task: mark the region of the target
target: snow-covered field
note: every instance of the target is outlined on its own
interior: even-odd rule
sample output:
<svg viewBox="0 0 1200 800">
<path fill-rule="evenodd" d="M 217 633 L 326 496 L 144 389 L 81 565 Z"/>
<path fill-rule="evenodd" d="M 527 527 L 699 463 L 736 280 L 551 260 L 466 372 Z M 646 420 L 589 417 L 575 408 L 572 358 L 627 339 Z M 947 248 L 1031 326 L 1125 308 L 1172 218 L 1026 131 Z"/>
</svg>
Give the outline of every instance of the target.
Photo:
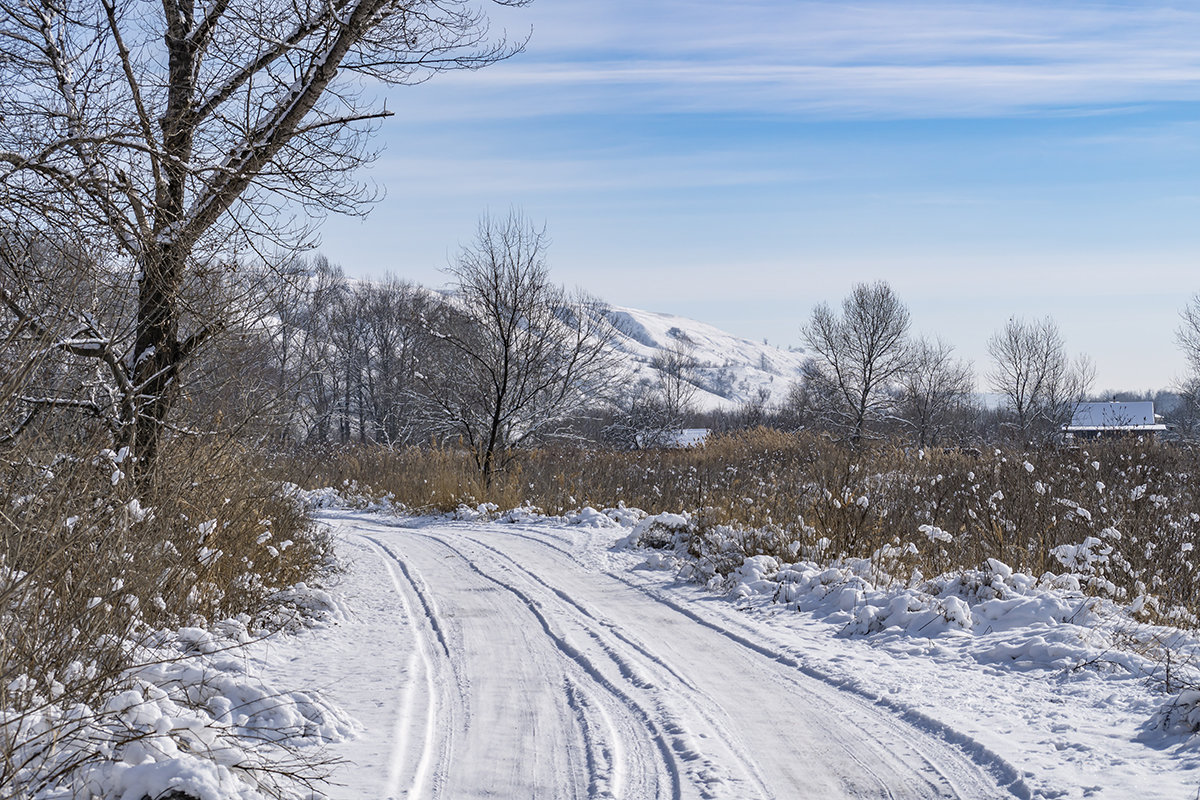
<svg viewBox="0 0 1200 800">
<path fill-rule="evenodd" d="M 632 511 L 584 511 L 565 519 L 512 511 L 497 520 L 416 519 L 338 510 L 322 512 L 336 531 L 349 567 L 336 590 L 348 612 L 339 622 L 255 646 L 253 657 L 266 679 L 278 685 L 315 687 L 359 722 L 358 737 L 331 742 L 329 753 L 344 760 L 328 793 L 335 798 L 443 797 L 812 798 L 860 797 L 1193 798 L 1200 790 L 1200 748 L 1185 732 L 1197 697 L 1161 692 L 1169 651 L 1175 681 L 1193 674 L 1197 640 L 1176 631 L 1133 624 L 1118 608 L 1082 597 L 1068 578 L 1049 583 L 1010 573 L 1001 565 L 945 585 L 937 597 L 908 588 L 877 589 L 864 562 L 833 569 L 753 558 L 730 580 L 705 586 L 678 578 L 698 566 L 669 550 L 650 551 L 629 546 L 649 526 Z"/>
</svg>

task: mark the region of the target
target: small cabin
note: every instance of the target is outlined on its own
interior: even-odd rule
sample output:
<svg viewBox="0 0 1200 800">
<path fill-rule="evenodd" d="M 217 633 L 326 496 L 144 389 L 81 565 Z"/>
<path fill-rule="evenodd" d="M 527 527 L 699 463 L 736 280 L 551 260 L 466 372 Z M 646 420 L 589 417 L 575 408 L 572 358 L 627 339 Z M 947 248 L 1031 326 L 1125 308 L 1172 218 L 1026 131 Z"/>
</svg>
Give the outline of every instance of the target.
<svg viewBox="0 0 1200 800">
<path fill-rule="evenodd" d="M 1157 422 L 1152 401 L 1137 401 L 1127 402 L 1112 401 L 1108 402 L 1081 402 L 1076 405 L 1071 421 L 1063 428 L 1067 438 L 1094 438 L 1133 435 L 1154 435 L 1167 429 L 1166 425 Z"/>
</svg>

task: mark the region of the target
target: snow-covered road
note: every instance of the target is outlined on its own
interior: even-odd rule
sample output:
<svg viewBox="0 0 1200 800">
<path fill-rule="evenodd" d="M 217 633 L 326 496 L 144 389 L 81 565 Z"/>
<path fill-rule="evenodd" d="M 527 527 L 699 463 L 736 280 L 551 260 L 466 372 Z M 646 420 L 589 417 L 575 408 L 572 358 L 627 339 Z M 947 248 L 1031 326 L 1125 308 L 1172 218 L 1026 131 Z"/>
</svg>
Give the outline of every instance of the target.
<svg viewBox="0 0 1200 800">
<path fill-rule="evenodd" d="M 347 621 L 305 637 L 304 649 L 283 645 L 286 658 L 276 668 L 314 685 L 339 677 L 326 691 L 364 725 L 362 736 L 335 751 L 348 762 L 336 773 L 333 798 L 674 798 L 1011 797 L 1029 793 L 1015 769 L 989 750 L 930 720 L 872 701 L 760 638 L 727 602 L 680 602 L 637 574 L 609 567 L 605 549 L 583 543 L 600 531 L 578 528 L 402 520 L 340 511 L 325 518 L 336 527 L 352 566 L 340 588 L 353 612 Z"/>
</svg>

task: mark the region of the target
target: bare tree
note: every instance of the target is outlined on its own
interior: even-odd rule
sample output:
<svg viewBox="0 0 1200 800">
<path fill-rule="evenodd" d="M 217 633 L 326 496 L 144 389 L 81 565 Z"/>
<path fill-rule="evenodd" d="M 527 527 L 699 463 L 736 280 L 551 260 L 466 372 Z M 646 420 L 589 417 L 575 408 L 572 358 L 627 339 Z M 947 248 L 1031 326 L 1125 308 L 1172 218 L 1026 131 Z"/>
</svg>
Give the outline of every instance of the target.
<svg viewBox="0 0 1200 800">
<path fill-rule="evenodd" d="M 367 144 L 373 125 L 391 113 L 366 99 L 364 85 L 419 83 L 444 70 L 483 67 L 521 48 L 490 38 L 480 0 L 166 0 L 159 6 L 135 0 L 64 0 L 60 2 L 0 0 L 0 229 L 41 232 L 49 238 L 75 230 L 110 261 L 96 276 L 136 282 L 136 314 L 129 338 L 89 323 L 83 333 L 93 345 L 87 353 L 67 342 L 57 345 L 104 363 L 122 396 L 116 407 L 119 436 L 148 470 L 177 396 L 182 366 L 226 321 L 227 302 L 198 305 L 224 273 L 238 270 L 247 253 L 291 250 L 309 240 L 308 222 L 331 211 L 361 213 L 370 192 L 351 178 L 355 168 L 374 157 Z M 34 319 L 42 312 L 11 293 L 4 301 L 22 318 Z M 48 397 L 45 406 L 56 407 L 69 398 Z M 502 5 L 522 5 L 528 0 L 489 0 Z"/>
<path fill-rule="evenodd" d="M 276 419 L 280 444 L 297 441 L 327 441 L 328 429 L 318 426 L 317 419 L 330 420 L 333 390 L 328 388 L 329 365 L 333 363 L 332 336 L 329 330 L 329 315 L 348 286 L 340 270 L 319 254 L 312 258 L 299 257 L 275 270 L 276 280 L 264 280 L 259 299 L 264 309 L 264 322 L 259 331 L 265 347 L 262 369 L 271 379 L 272 406 Z"/>
<path fill-rule="evenodd" d="M 1200 376 L 1193 375 L 1179 381 L 1175 389 L 1173 401 L 1166 409 L 1164 416 L 1165 420 L 1171 427 L 1175 435 L 1186 441 L 1197 441 L 1200 437 Z M 1156 401 L 1156 408 L 1164 405 L 1159 397 Z"/>
<path fill-rule="evenodd" d="M 993 335 L 986 346 L 994 365 L 989 377 L 992 389 L 1002 395 L 1005 405 L 1012 416 L 1015 435 L 1023 441 L 1047 438 L 1058 434 L 1088 390 L 1094 377 L 1094 368 L 1086 355 L 1080 355 L 1073 361 L 1069 358 L 1061 332 L 1051 317 L 1029 322 L 1016 318 L 1010 319 L 1004 328 Z"/>
<path fill-rule="evenodd" d="M 680 427 L 671 424 L 671 415 L 667 412 L 660 386 L 650 378 L 642 378 L 623 387 L 614 403 L 613 415 L 601 432 L 603 441 L 620 449 L 637 449 L 662 447 L 668 445 Z"/>
<path fill-rule="evenodd" d="M 293 413 L 298 427 L 302 428 L 304 440 L 311 443 L 327 443 L 332 440 L 338 400 L 341 396 L 338 364 L 339 354 L 334 344 L 334 316 L 350 287 L 340 267 L 331 263 L 322 256 L 317 256 L 308 271 L 308 283 L 299 306 L 291 317 L 292 323 L 298 330 L 296 373 L 291 382 L 298 386 L 294 398 Z"/>
<path fill-rule="evenodd" d="M 372 440 L 389 445 L 413 441 L 419 434 L 416 395 L 421 389 L 416 377 L 421 361 L 427 358 L 424 322 L 433 301 L 432 292 L 390 276 L 379 282 L 365 286 L 369 353 L 366 412 L 373 425 Z"/>
<path fill-rule="evenodd" d="M 825 302 L 815 307 L 810 322 L 800 329 L 804 339 L 816 356 L 816 365 L 837 391 L 839 402 L 829 413 L 840 421 L 839 427 L 847 431 L 852 441 L 859 441 L 870 421 L 879 419 L 890 411 L 894 400 L 887 390 L 903 373 L 910 361 L 906 336 L 909 325 L 909 312 L 885 281 L 871 284 L 857 284 L 843 303 L 840 317 Z"/>
<path fill-rule="evenodd" d="M 969 406 L 974 387 L 974 376 L 969 364 L 953 359 L 953 347 L 939 339 L 934 341 L 922 338 L 912 344 L 910 349 L 911 361 L 908 368 L 900 377 L 901 397 L 898 414 L 911 430 L 917 445 L 921 447 L 937 443 L 957 417 L 961 420 L 963 408 Z"/>
<path fill-rule="evenodd" d="M 654 355 L 650 363 L 656 375 L 645 393 L 632 404 L 630 417 L 638 423 L 640 443 L 644 446 L 662 446 L 670 443 L 682 429 L 686 417 L 692 410 L 698 388 L 695 382 L 698 365 L 695 343 L 682 332 L 673 329 L 671 341 Z"/>
<path fill-rule="evenodd" d="M 629 449 L 665 447 L 678 440 L 686 418 L 693 409 L 693 402 L 698 389 L 694 381 L 698 364 L 695 354 L 696 344 L 679 331 L 666 346 L 659 349 L 650 362 L 655 377 L 642 378 L 626 387 L 614 405 L 619 416 L 604 429 L 605 441 Z"/>
<path fill-rule="evenodd" d="M 367 321 L 365 315 L 365 296 L 348 286 L 335 299 L 330 314 L 330 332 L 334 355 L 334 380 L 341 388 L 335 403 L 335 418 L 337 422 L 339 440 L 344 443 L 356 439 L 366 441 L 367 421 L 364 414 L 365 386 L 368 364 Z"/>
<path fill-rule="evenodd" d="M 1193 295 L 1190 302 L 1180 313 L 1182 323 L 1176 331 L 1176 339 L 1177 343 L 1187 359 L 1193 377 L 1200 376 L 1200 293 Z"/>
<path fill-rule="evenodd" d="M 423 371 L 429 401 L 436 409 L 444 432 L 461 436 L 474 453 L 485 480 L 505 464 L 514 448 L 563 433 L 571 417 L 602 403 L 612 372 L 610 339 L 612 332 L 599 301 L 581 294 L 572 295 L 550 282 L 545 257 L 548 240 L 544 229 L 538 229 L 515 210 L 502 220 L 486 216 L 480 222 L 474 243 L 465 247 L 449 271 L 456 279 L 453 301 L 459 312 L 444 315 L 433 330 L 434 339 L 443 345 L 443 356 Z"/>
<path fill-rule="evenodd" d="M 822 364 L 816 358 L 808 357 L 801 365 L 799 379 L 792 383 L 778 411 L 778 421 L 782 427 L 789 430 L 836 431 L 842 430 L 848 414 L 844 396 Z"/>
</svg>

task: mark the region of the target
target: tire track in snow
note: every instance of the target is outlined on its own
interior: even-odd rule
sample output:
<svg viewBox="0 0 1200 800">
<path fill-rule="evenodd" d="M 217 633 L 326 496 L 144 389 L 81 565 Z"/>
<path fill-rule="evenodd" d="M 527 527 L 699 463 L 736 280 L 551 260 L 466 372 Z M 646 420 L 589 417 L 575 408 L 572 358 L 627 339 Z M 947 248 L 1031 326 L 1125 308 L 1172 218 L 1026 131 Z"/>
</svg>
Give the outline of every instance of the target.
<svg viewBox="0 0 1200 800">
<path fill-rule="evenodd" d="M 416 534 L 427 540 L 436 542 L 460 558 L 465 566 L 478 576 L 515 596 L 532 614 L 546 635 L 564 655 L 577 665 L 590 680 L 618 701 L 620 705 L 634 714 L 650 735 L 651 740 L 658 751 L 670 782 L 670 797 L 674 800 L 682 800 L 682 785 L 679 765 L 672 753 L 676 751 L 667 740 L 666 733 L 653 716 L 637 701 L 606 676 L 587 655 L 555 630 L 548 616 L 542 611 L 541 604 L 520 589 L 497 579 L 480 568 L 471 558 L 440 538 L 423 530 L 411 530 Z M 614 774 L 624 775 L 626 767 L 614 767 Z M 613 742 L 619 742 L 620 736 L 613 736 Z M 614 745 L 614 752 L 620 746 Z"/>
<path fill-rule="evenodd" d="M 541 585 L 590 619 L 597 619 L 586 607 L 565 592 L 553 586 L 533 572 L 525 568 L 512 556 L 464 531 L 465 538 L 502 559 L 533 582 Z M 763 797 L 772 795 L 765 784 L 753 755 L 744 747 L 739 747 L 735 738 L 725 734 L 725 743 L 734 753 L 743 769 L 754 778 Z M 656 664 L 666 666 L 666 662 L 652 653 L 642 644 L 614 629 L 613 633 Z M 875 769 L 870 761 L 859 757 L 852 743 L 846 742 L 845 753 L 856 762 L 863 774 L 876 775 Z M 710 725 L 719 730 L 725 726 L 706 711 L 703 705 L 688 698 L 688 705 Z M 773 675 L 773 679 L 780 684 L 781 692 L 798 690 L 803 691 L 807 688 L 796 681 Z M 680 681 L 711 705 L 719 705 L 712 697 L 698 688 L 688 679 L 680 677 Z M 894 798 L 884 777 L 876 776 L 883 797 Z M 686 735 L 685 726 L 679 725 L 672 733 Z M 620 660 L 621 656 L 613 650 L 610 654 L 615 660 Z M 547 545 L 561 553 L 562 549 L 552 545 Z M 671 675 L 679 675 L 674 670 L 667 667 Z M 843 742 L 845 737 L 833 737 Z"/>
<path fill-rule="evenodd" d="M 630 718 L 622 728 L 602 702 L 598 702 L 589 686 L 595 685 L 603 695 L 620 694 L 616 686 L 593 680 L 584 668 L 579 676 L 583 681 L 563 673 L 564 693 L 560 704 L 574 726 L 580 729 L 582 748 L 567 748 L 571 761 L 584 761 L 583 768 L 587 773 L 587 797 L 670 797 L 676 800 L 681 797 L 678 776 L 673 774 L 666 743 L 637 746 L 646 739 L 637 732 L 646 726 L 643 719 L 634 720 L 638 708 L 617 698 L 614 703 L 622 718 Z M 441 619 L 455 620 L 453 610 L 444 616 L 439 610 L 433 594 L 419 577 L 429 569 L 417 567 L 418 563 L 434 557 L 431 550 L 420 558 L 402 557 L 377 535 L 359 533 L 358 538 L 367 540 L 379 555 L 395 563 L 395 569 L 389 569 L 399 592 L 409 595 L 396 573 L 406 576 L 415 599 L 408 599 L 409 616 L 414 617 L 410 610 L 420 607 L 425 613 L 421 627 L 435 652 L 452 653 L 450 667 L 458 672 L 462 642 Z M 433 796 L 442 796 L 453 781 L 448 769 L 461 767 L 464 758 L 470 763 L 470 752 L 453 753 L 451 743 L 447 740 L 443 742 L 443 768 L 433 776 Z M 379 525 L 373 520 L 367 524 L 358 523 L 358 530 L 402 527 L 439 550 L 457 558 L 475 575 L 499 590 L 506 588 L 441 542 L 424 536 L 409 526 Z M 470 708 L 466 688 L 461 674 L 457 704 L 453 700 L 443 705 L 453 711 L 458 711 L 466 729 L 470 727 Z M 467 791 L 482 790 L 483 794 L 469 796 L 515 796 L 484 789 L 482 784 L 476 786 L 467 781 Z M 536 604 L 526 596 L 512 596 L 538 618 Z M 570 646 L 563 640 L 555 642 L 555 653 L 569 655 Z M 570 796 L 568 787 L 561 783 L 550 796 L 555 798 Z M 519 713 L 524 725 L 538 726 L 538 719 Z M 560 748 L 567 744 L 559 737 L 543 747 Z M 661 777 L 667 777 L 670 794 L 662 795 Z M 449 570 L 445 575 L 454 583 L 462 583 Z M 568 658 L 561 665 L 582 666 Z M 449 797 L 459 797 L 458 790 L 451 788 Z M 418 796 L 414 788 L 408 796 Z M 551 624 L 543 618 L 540 623 Z M 536 765 L 527 765 L 533 771 Z"/>
<path fill-rule="evenodd" d="M 684 688 L 686 692 L 672 692 L 672 699 L 689 707 L 712 730 L 707 735 L 720 741 L 731 751 L 746 779 L 754 784 L 759 796 L 768 797 L 770 793 L 752 755 L 733 737 L 728 734 L 727 724 L 707 709 L 720 706 L 711 696 L 661 658 L 642 642 L 621 630 L 615 623 L 597 616 L 567 592 L 554 586 L 508 554 L 463 531 L 465 539 L 504 561 L 503 566 L 552 594 L 584 620 L 575 620 L 614 663 L 623 677 L 629 679 L 637 688 L 655 690 L 662 694 L 663 674 L 654 679 L 644 677 L 621 649 L 606 641 L 605 636 L 613 637 L 633 650 L 633 655 L 647 661 L 650 670 L 664 673 Z M 659 712 L 673 737 L 673 750 L 689 761 L 696 761 L 694 745 L 688 742 L 695 736 L 675 713 L 659 702 Z"/>
<path fill-rule="evenodd" d="M 568 706 L 575 712 L 582 727 L 586 752 L 586 764 L 590 776 L 588 797 L 597 800 L 608 800 L 624 796 L 626 775 L 624 762 L 625 756 L 620 734 L 601 704 L 595 703 L 580 685 L 568 678 L 564 681 Z M 608 736 L 597 736 L 592 716 L 598 717 Z"/>
<path fill-rule="evenodd" d="M 998 783 L 1013 796 L 1026 800 L 1033 795 L 1019 771 L 1009 762 L 979 742 L 940 721 L 887 697 L 867 691 L 849 680 L 840 680 L 809 665 L 790 647 L 779 645 L 774 649 L 704 618 L 685 606 L 659 593 L 642 588 L 617 577 L 624 583 L 659 601 L 683 615 L 736 643 L 769 659 L 799 672 L 870 706 L 883 707 L 915 729 L 954 748 L 964 760 L 991 773 Z M 953 786 L 954 781 L 947 773 L 939 768 L 935 760 L 925 756 L 926 764 Z M 956 790 L 956 796 L 968 798 L 976 795 L 972 794 Z M 893 724 L 892 729 L 904 733 L 903 728 Z M 887 721 L 887 717 L 878 717 L 882 721 Z"/>
<path fill-rule="evenodd" d="M 868 712 L 883 708 L 887 714 L 871 713 L 872 718 L 892 735 L 888 736 L 873 735 L 869 736 L 885 749 L 891 741 L 908 741 L 924 763 L 926 771 L 937 776 L 936 780 L 952 792 L 952 797 L 969 798 L 982 797 L 980 785 L 962 786 L 971 768 L 981 769 L 994 778 L 1002 791 L 1018 798 L 1029 798 L 1032 794 L 1022 775 L 1012 764 L 977 741 L 941 722 L 885 696 L 872 693 L 847 680 L 840 680 L 804 662 L 802 654 L 781 643 L 764 644 L 752 637 L 761 637 L 761 632 L 744 627 L 745 635 L 724 627 L 724 623 L 739 624 L 728 615 L 722 614 L 722 624 L 716 623 L 659 591 L 655 591 L 615 573 L 604 573 L 610 578 L 663 605 L 758 656 L 801 674 L 841 693 Z M 559 554 L 574 564 L 579 565 L 577 555 L 565 547 L 538 536 L 539 529 L 520 526 L 494 526 L 488 531 L 523 540 Z M 455 527 L 470 540 L 505 558 L 561 597 L 563 593 L 522 567 L 514 556 L 479 541 L 477 533 L 466 533 L 471 529 Z M 925 750 L 930 745 L 942 754 L 954 756 L 957 778 L 939 764 L 939 759 Z M 847 753 L 861 762 L 865 771 L 874 772 L 869 763 L 857 758 L 849 747 Z M 812 689 L 793 679 L 785 681 L 801 691 Z M 914 731 L 923 735 L 924 746 L 914 743 L 911 735 Z M 837 707 L 826 698 L 820 698 L 833 712 Z"/>
<path fill-rule="evenodd" d="M 626 599 L 614 606 L 596 589 L 606 582 L 578 584 L 571 575 L 582 564 L 570 541 L 556 536 L 553 543 L 539 538 L 537 528 L 518 531 L 507 525 L 488 529 L 475 525 L 390 525 L 381 520 L 359 520 L 358 529 L 373 528 L 384 538 L 371 538 L 395 564 L 392 580 L 402 585 L 409 580 L 408 614 L 419 622 L 432 661 L 452 652 L 450 668 L 457 669 L 461 643 L 455 636 L 456 626 L 445 627 L 435 598 L 450 597 L 461 606 L 466 592 L 481 592 L 483 582 L 503 590 L 523 607 L 576 671 L 559 673 L 559 702 L 577 727 L 579 748 L 570 768 L 588 780 L 574 791 L 593 797 L 652 797 L 669 788 L 666 784 L 638 784 L 645 772 L 675 765 L 671 797 L 716 794 L 729 785 L 703 785 L 704 772 L 697 772 L 696 760 L 712 742 L 692 737 L 673 712 L 695 687 L 688 658 L 658 639 L 668 610 L 683 617 L 669 626 L 684 631 L 678 624 L 686 619 L 735 646 L 741 652 L 773 667 L 762 673 L 756 667 L 745 672 L 743 681 L 758 682 L 782 699 L 791 694 L 812 692 L 805 678 L 813 679 L 838 696 L 818 693 L 823 715 L 835 718 L 845 713 L 868 720 L 865 730 L 840 727 L 829 734 L 831 744 L 810 753 L 797 749 L 791 760 L 822 759 L 822 753 L 841 752 L 842 769 L 857 771 L 858 776 L 822 793 L 804 783 L 781 783 L 773 767 L 775 792 L 763 788 L 761 796 L 858 797 L 998 797 L 996 784 L 979 782 L 979 766 L 989 769 L 988 753 L 975 742 L 949 729 L 939 733 L 938 722 L 804 664 L 804 654 L 774 641 L 721 606 L 692 608 L 636 581 L 603 569 L 596 577 L 615 582 L 651 602 L 649 606 Z M 398 542 L 383 532 L 401 528 L 416 541 L 426 542 L 401 558 L 393 548 Z M 463 584 L 456 566 L 441 572 L 439 552 L 468 567 L 475 579 Z M 453 748 L 443 739 L 443 766 L 425 786 L 431 786 L 436 796 Z M 502 535 L 536 548 L 527 553 L 503 545 Z M 649 729 L 644 719 L 658 720 L 658 741 L 645 741 Z M 755 752 L 779 750 L 756 733 Z M 777 707 L 769 700 L 754 703 L 769 718 Z M 434 592 L 420 580 L 436 571 L 439 582 Z M 1025 796 L 1019 777 L 1007 787 L 1011 795 Z M 626 699 L 638 701 L 636 709 L 609 690 L 625 688 Z M 645 609 L 647 621 L 630 618 L 630 609 Z M 651 746 L 657 757 L 638 751 L 639 740 Z M 895 742 L 906 743 L 897 756 L 887 751 Z M 457 583 L 458 594 L 446 594 L 446 581 Z M 877 777 L 869 787 L 860 778 L 869 773 Z M 633 744 L 632 752 L 620 752 L 623 741 Z M 606 672 L 608 687 L 594 677 Z M 611 618 L 600 609 L 619 610 Z M 565 790 L 547 797 L 572 796 Z M 925 735 L 914 741 L 913 729 Z M 743 658 L 729 653 L 720 658 Z M 922 777 L 910 764 L 927 773 Z M 547 562 L 547 553 L 559 556 Z"/>
<path fill-rule="evenodd" d="M 414 650 L 408 659 L 410 669 L 419 668 L 426 691 L 426 706 L 423 724 L 421 753 L 409 775 L 405 775 L 405 768 L 409 759 L 409 733 L 417 702 L 416 693 L 417 681 L 411 679 L 405 688 L 394 730 L 395 739 L 389 764 L 385 791 L 388 798 L 400 797 L 402 792 L 409 797 L 422 797 L 432 769 L 432 761 L 436 746 L 436 728 L 439 700 L 433 660 L 428 652 L 424 635 L 416 634 Z M 406 567 L 389 549 L 371 536 L 360 536 L 380 558 L 400 599 L 405 617 L 415 630 L 420 626 L 408 595 L 411 590 L 420 596 Z M 425 613 L 424 618 L 448 656 L 449 650 L 429 606 L 420 601 Z M 393 564 L 399 565 L 409 583 L 407 588 L 397 574 Z M 409 786 L 406 792 L 402 788 L 406 782 Z"/>
<path fill-rule="evenodd" d="M 642 643 L 626 634 L 614 623 L 610 620 L 598 617 L 568 593 L 553 586 L 535 573 L 525 568 L 509 555 L 473 536 L 464 535 L 464 538 L 502 558 L 529 580 L 543 587 L 592 622 L 607 629 L 610 634 L 633 649 L 640 655 L 667 672 L 676 680 L 691 690 L 699 691 L 696 686 L 685 676 L 676 671 L 672 666 L 652 652 Z M 613 658 L 621 658 L 613 650 Z"/>
</svg>

